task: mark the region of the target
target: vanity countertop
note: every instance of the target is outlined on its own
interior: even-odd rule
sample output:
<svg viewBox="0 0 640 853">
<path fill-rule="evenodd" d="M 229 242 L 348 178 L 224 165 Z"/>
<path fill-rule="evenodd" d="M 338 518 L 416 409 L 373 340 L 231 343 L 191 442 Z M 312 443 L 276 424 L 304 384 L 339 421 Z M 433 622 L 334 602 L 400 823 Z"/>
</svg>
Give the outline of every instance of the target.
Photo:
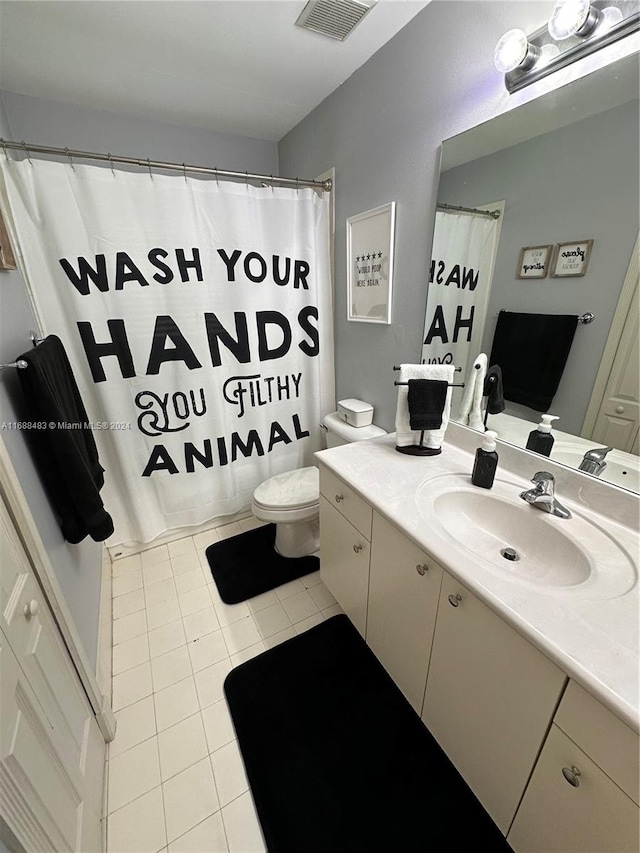
<svg viewBox="0 0 640 853">
<path fill-rule="evenodd" d="M 577 587 L 544 587 L 508 578 L 452 545 L 445 531 L 437 525 L 429 525 L 419 504 L 429 489 L 429 479 L 455 474 L 471 487 L 470 475 L 473 464 L 473 452 L 445 441 L 441 455 L 429 457 L 408 456 L 395 451 L 394 434 L 378 438 L 320 451 L 315 458 L 361 495 L 378 512 L 384 516 L 540 650 L 633 729 L 640 732 L 640 647 L 639 642 L 640 600 L 638 578 L 625 593 L 609 597 Z M 637 496 L 609 486 L 605 492 L 601 483 L 580 473 L 564 470 L 526 452 L 498 446 L 500 457 L 497 475 L 503 489 L 513 484 L 514 493 L 530 487 L 529 477 L 544 467 L 556 473 L 558 500 L 569 503 L 607 532 L 638 563 L 638 533 L 630 519 L 637 518 Z M 502 452 L 511 463 L 519 452 L 518 462 L 509 470 L 501 466 Z M 571 520 L 549 517 L 552 523 L 571 524 Z M 629 524 L 619 523 L 625 516 Z"/>
</svg>

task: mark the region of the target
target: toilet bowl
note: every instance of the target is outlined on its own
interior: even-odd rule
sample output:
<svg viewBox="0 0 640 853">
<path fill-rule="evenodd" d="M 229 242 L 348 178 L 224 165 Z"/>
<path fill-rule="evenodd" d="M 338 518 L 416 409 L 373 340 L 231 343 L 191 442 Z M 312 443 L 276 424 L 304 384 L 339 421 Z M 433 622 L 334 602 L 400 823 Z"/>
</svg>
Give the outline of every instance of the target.
<svg viewBox="0 0 640 853">
<path fill-rule="evenodd" d="M 255 517 L 263 521 L 276 524 L 275 550 L 282 556 L 292 558 L 314 554 L 319 549 L 319 471 L 315 465 L 272 476 L 255 489 L 251 508 Z M 326 448 L 386 434 L 384 430 L 372 424 L 355 427 L 344 421 L 344 417 L 339 411 L 325 416 L 323 423 Z"/>
</svg>

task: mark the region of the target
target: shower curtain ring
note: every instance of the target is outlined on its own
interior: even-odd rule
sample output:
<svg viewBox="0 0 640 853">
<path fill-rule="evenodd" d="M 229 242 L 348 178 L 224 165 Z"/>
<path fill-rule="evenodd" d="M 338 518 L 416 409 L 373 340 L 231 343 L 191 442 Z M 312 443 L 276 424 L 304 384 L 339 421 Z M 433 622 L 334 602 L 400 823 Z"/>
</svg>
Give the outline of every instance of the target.
<svg viewBox="0 0 640 853">
<path fill-rule="evenodd" d="M 218 171 L 217 167 L 214 169 L 215 173 L 215 177 L 217 186 L 219 187 L 219 180 Z"/>
<path fill-rule="evenodd" d="M 6 144 L 6 142 L 3 137 L 0 141 L 0 143 L 2 146 L 5 158 L 9 159 L 8 158 Z"/>
<path fill-rule="evenodd" d="M 184 162 L 183 163 L 182 165 L 183 169 L 183 174 L 185 182 L 186 183 L 188 183 L 187 180 L 186 166 Z"/>
<path fill-rule="evenodd" d="M 69 160 L 70 165 L 73 171 L 75 171 L 75 169 L 71 154 L 68 148 L 69 147 L 65 147 L 65 153 L 66 153 Z"/>
<path fill-rule="evenodd" d="M 29 163 L 32 165 L 32 163 L 29 150 L 28 149 L 24 140 L 22 140 L 21 143 Z"/>
<path fill-rule="evenodd" d="M 300 178 L 296 177 L 296 192 L 299 193 L 299 179 Z"/>
<path fill-rule="evenodd" d="M 109 152 L 107 155 L 109 161 L 112 174 L 115 177 L 114 167 L 113 164 L 112 156 Z"/>
<path fill-rule="evenodd" d="M 249 172 L 245 171 L 245 185 L 248 191 L 248 173 Z"/>
<path fill-rule="evenodd" d="M 153 176 L 150 163 L 150 159 L 148 157 L 147 160 L 147 164 L 150 177 L 150 178 L 153 182 Z"/>
</svg>

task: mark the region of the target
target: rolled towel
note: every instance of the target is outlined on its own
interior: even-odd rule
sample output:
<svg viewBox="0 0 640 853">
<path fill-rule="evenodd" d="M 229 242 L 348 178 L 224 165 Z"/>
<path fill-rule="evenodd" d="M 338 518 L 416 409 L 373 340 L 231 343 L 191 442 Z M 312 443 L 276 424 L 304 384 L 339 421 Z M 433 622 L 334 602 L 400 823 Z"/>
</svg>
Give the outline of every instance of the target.
<svg viewBox="0 0 640 853">
<path fill-rule="evenodd" d="M 448 391 L 448 383 L 443 380 L 417 379 L 409 379 L 407 400 L 409 412 L 410 426 L 412 430 L 425 430 L 440 429 L 442 422 L 442 415 Z"/>
<path fill-rule="evenodd" d="M 499 365 L 495 364 L 490 366 L 485 378 L 483 394 L 487 397 L 487 412 L 490 414 L 498 414 L 505 410 L 505 404 L 503 392 L 503 388 L 502 371 Z"/>
<path fill-rule="evenodd" d="M 412 430 L 409 416 L 408 397 L 408 385 L 398 385 L 397 407 L 395 423 L 396 431 L 396 445 L 401 448 L 420 444 L 421 430 Z M 400 364 L 399 382 L 407 383 L 411 379 L 422 379 L 446 381 L 448 385 L 452 385 L 455 369 L 453 365 L 430 364 L 426 365 L 416 364 Z M 435 449 L 441 448 L 450 415 L 452 388 L 449 387 L 446 394 L 440 427 L 436 429 L 425 430 L 422 443 L 424 447 Z"/>
<path fill-rule="evenodd" d="M 461 404 L 459 410 L 457 420 L 461 424 L 466 425 L 475 430 L 484 431 L 482 404 L 484 384 L 487 367 L 487 357 L 485 353 L 480 353 L 474 361 L 465 381 L 465 387 Z"/>
</svg>

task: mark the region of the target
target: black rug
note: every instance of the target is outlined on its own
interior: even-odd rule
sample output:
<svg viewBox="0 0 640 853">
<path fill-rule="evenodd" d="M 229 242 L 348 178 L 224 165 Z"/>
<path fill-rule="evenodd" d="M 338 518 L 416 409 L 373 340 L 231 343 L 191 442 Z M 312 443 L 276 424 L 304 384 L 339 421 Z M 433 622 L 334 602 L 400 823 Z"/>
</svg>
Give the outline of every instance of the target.
<svg viewBox="0 0 640 853">
<path fill-rule="evenodd" d="M 235 668 L 226 678 L 225 689 L 251 789 L 269 853 L 473 853 L 480 850 L 502 853 L 512 849 L 345 615 L 338 615 Z"/>
<path fill-rule="evenodd" d="M 319 569 L 319 559 L 313 555 L 297 558 L 286 558 L 279 555 L 274 549 L 276 528 L 275 524 L 269 524 L 210 545 L 205 552 L 215 582 L 223 602 L 233 604 L 247 600 Z"/>
</svg>

